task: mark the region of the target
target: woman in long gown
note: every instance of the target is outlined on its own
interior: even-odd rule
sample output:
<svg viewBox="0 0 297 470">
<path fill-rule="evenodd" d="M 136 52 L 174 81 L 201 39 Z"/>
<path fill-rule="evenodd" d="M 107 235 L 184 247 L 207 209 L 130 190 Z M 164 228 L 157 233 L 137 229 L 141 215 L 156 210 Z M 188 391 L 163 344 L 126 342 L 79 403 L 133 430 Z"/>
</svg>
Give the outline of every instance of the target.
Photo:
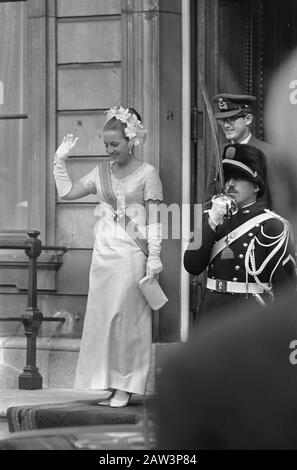
<svg viewBox="0 0 297 470">
<path fill-rule="evenodd" d="M 95 210 L 95 215 L 98 219 L 94 231 L 95 239 L 89 281 L 89 290 L 82 338 L 74 384 L 74 388 L 109 390 L 110 396 L 98 404 L 115 407 L 126 406 L 132 393 L 141 394 L 145 393 L 150 361 L 152 331 L 151 330 L 151 310 L 138 285 L 139 280 L 146 275 L 151 277 L 163 270 L 160 258 L 161 242 L 160 225 L 157 220 L 157 211 L 153 210 L 162 199 L 162 184 L 155 168 L 151 165 L 137 160 L 134 154 L 134 147 L 145 140 L 145 131 L 139 115 L 134 109 L 118 106 L 108 111 L 106 123 L 103 130 L 104 143 L 111 162 L 100 163 L 77 183 L 72 184 L 67 171 L 65 160 L 78 140 L 71 134 L 65 136 L 55 155 L 54 173 L 59 196 L 67 200 L 79 199 L 90 193 L 97 194 L 99 204 Z"/>
</svg>

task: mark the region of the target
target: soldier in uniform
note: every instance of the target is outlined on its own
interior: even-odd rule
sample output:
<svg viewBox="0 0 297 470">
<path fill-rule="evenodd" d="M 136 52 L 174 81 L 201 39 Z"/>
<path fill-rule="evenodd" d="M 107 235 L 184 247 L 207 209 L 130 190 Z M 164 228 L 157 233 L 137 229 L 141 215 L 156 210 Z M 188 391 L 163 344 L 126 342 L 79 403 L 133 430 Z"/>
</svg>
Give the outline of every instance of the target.
<svg viewBox="0 0 297 470">
<path fill-rule="evenodd" d="M 258 139 L 252 134 L 251 129 L 254 118 L 254 109 L 256 102 L 256 97 L 249 95 L 244 95 L 224 94 L 213 96 L 212 101 L 218 106 L 214 117 L 216 118 L 224 133 L 227 140 L 231 143 L 247 144 L 255 147 L 261 150 L 267 158 L 268 168 L 269 173 L 270 162 L 273 151 L 273 146 L 263 141 Z M 211 204 L 211 198 L 216 192 L 216 185 L 217 171 L 214 159 L 212 159 L 210 163 L 207 185 L 205 196 L 205 208 L 208 209 Z M 263 207 L 270 208 L 274 202 L 267 188 L 262 197 Z M 267 179 L 270 181 L 270 173 Z"/>
<path fill-rule="evenodd" d="M 253 303 L 257 302 L 264 306 L 272 301 L 284 287 L 293 292 L 296 286 L 296 278 L 294 252 L 290 236 L 290 230 L 288 221 L 263 207 L 259 202 L 264 193 L 266 185 L 266 160 L 262 151 L 250 145 L 237 143 L 230 145 L 225 148 L 222 161 L 225 180 L 227 197 L 223 195 L 213 198 L 211 210 L 205 211 L 202 230 L 202 245 L 197 249 L 194 245 L 190 245 L 184 255 L 184 265 L 186 270 L 193 275 L 198 275 L 208 267 L 206 290 L 203 303 L 202 313 L 219 312 L 219 307 L 227 307 L 230 303 L 251 301 Z M 227 213 L 230 205 L 228 197 L 234 200 L 238 210 L 229 217 Z"/>
</svg>

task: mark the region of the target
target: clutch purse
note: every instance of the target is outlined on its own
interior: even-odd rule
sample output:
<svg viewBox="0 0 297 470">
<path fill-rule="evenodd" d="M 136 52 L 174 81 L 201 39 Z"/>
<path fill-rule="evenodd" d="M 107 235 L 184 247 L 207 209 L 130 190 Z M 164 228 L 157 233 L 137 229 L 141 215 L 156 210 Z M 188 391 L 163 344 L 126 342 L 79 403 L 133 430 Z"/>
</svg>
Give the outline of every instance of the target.
<svg viewBox="0 0 297 470">
<path fill-rule="evenodd" d="M 158 281 L 155 277 L 150 278 L 146 276 L 140 280 L 138 284 L 146 300 L 152 309 L 153 310 L 157 310 L 161 308 L 168 300 L 160 285 Z"/>
</svg>

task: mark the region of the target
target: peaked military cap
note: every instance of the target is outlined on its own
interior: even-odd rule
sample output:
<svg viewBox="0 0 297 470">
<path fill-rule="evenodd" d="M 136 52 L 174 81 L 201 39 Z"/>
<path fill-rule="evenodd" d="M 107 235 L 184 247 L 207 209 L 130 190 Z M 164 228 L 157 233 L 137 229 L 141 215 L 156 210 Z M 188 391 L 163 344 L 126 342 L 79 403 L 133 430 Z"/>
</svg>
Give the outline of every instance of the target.
<svg viewBox="0 0 297 470">
<path fill-rule="evenodd" d="M 256 96 L 246 95 L 222 94 L 218 94 L 212 98 L 212 101 L 216 103 L 218 108 L 214 118 L 220 119 L 218 118 L 226 118 L 238 115 L 238 114 L 245 113 L 243 114 L 253 113 L 253 109 L 252 105 L 256 100 Z"/>
<path fill-rule="evenodd" d="M 231 177 L 237 177 L 249 180 L 259 186 L 259 190 L 258 197 L 262 197 L 264 193 L 266 184 L 267 184 L 266 179 L 267 170 L 266 163 L 266 158 L 263 152 L 259 149 L 247 144 L 242 144 L 237 143 L 226 146 L 224 149 L 222 162 L 225 180 Z"/>
</svg>

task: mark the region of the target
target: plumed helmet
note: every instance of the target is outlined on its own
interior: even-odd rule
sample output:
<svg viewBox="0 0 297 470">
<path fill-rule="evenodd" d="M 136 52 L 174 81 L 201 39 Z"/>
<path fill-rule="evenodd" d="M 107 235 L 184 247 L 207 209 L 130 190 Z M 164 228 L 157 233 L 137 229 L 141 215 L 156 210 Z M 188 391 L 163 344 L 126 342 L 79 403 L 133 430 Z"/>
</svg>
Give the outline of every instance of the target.
<svg viewBox="0 0 297 470">
<path fill-rule="evenodd" d="M 258 198 L 262 197 L 265 191 L 265 187 L 267 183 L 267 173 L 266 158 L 263 152 L 259 149 L 250 145 L 235 143 L 225 147 L 223 153 L 223 160 L 222 160 L 224 175 L 226 181 L 231 177 L 236 177 L 249 180 L 259 186 Z"/>
</svg>

